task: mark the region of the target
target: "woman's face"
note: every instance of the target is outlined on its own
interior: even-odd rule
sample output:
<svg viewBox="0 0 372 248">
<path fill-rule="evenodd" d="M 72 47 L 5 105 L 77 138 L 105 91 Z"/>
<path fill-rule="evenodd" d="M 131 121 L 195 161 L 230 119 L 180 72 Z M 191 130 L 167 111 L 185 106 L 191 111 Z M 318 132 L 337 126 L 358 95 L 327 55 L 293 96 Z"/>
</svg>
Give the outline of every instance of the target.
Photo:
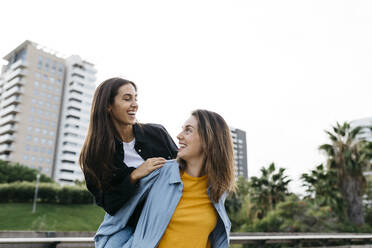
<svg viewBox="0 0 372 248">
<path fill-rule="evenodd" d="M 137 94 L 135 89 L 132 84 L 128 83 L 129 84 L 122 85 L 118 90 L 117 94 L 114 98 L 114 103 L 108 107 L 108 111 L 110 111 L 114 122 L 120 125 L 131 125 L 135 124 L 136 120 L 136 113 L 138 109 L 137 98 Z"/>
<path fill-rule="evenodd" d="M 196 118 L 192 115 L 185 123 L 183 127 L 182 126 L 182 130 L 177 136 L 177 137 L 179 141 L 179 146 L 178 157 L 186 161 L 196 159 L 202 159 L 202 146 L 200 138 L 198 131 L 198 124 Z"/>
</svg>

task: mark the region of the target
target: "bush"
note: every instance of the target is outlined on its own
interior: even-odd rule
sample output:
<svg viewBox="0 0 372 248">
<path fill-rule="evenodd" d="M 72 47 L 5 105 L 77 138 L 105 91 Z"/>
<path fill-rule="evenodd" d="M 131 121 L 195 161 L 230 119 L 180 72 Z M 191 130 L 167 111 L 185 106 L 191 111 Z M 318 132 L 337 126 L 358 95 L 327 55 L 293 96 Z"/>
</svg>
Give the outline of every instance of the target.
<svg viewBox="0 0 372 248">
<path fill-rule="evenodd" d="M 45 203 L 73 204 L 81 204 L 92 203 L 93 201 L 92 195 L 83 187 L 79 186 L 68 186 L 62 187 L 57 184 L 53 183 L 40 183 L 38 189 L 38 201 Z M 0 184 L 0 203 L 21 202 L 32 202 L 34 197 L 35 187 L 36 186 L 35 182 L 16 182 L 12 183 Z"/>
<path fill-rule="evenodd" d="M 64 204 L 75 204 L 88 203 L 92 203 L 93 201 L 91 194 L 84 188 L 83 187 L 75 186 L 66 186 L 60 189 L 58 196 L 59 200 L 59 203 Z"/>
</svg>

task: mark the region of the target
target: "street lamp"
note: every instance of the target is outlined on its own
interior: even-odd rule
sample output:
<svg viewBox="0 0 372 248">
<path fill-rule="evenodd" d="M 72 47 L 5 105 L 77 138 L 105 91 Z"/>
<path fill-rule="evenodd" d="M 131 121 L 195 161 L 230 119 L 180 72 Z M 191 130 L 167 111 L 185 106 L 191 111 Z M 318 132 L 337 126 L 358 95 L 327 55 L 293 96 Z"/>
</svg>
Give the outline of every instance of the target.
<svg viewBox="0 0 372 248">
<path fill-rule="evenodd" d="M 36 209 L 36 205 L 37 199 L 38 190 L 40 175 L 40 171 L 39 171 L 36 177 L 36 185 L 34 195 L 33 206 L 32 213 L 35 213 Z"/>
</svg>

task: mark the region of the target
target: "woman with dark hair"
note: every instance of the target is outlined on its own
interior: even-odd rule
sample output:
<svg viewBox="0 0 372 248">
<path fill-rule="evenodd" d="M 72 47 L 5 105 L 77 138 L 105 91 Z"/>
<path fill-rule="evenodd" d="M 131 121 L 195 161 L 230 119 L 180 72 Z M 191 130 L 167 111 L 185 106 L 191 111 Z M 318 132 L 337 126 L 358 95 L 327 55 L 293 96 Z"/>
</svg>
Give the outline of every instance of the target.
<svg viewBox="0 0 372 248">
<path fill-rule="evenodd" d="M 162 125 L 152 124 L 139 124 L 136 120 L 136 113 L 138 109 L 137 96 L 137 87 L 134 82 L 119 78 L 111 78 L 100 84 L 95 92 L 92 103 L 89 126 L 85 141 L 80 154 L 79 163 L 84 174 L 88 190 L 94 195 L 97 205 L 101 206 L 108 214 L 113 215 L 131 198 L 135 191 L 139 180 L 164 164 L 167 159 L 175 158 L 177 153 L 177 147 L 165 129 Z M 143 206 L 143 202 L 139 202 L 137 207 L 131 215 L 128 225 L 135 227 Z"/>
<path fill-rule="evenodd" d="M 123 208 L 119 210 L 116 216 L 106 216 L 95 236 L 96 247 L 144 247 L 148 248 L 157 247 L 174 247 L 181 248 L 210 247 L 227 248 L 229 244 L 229 235 L 231 224 L 228 218 L 224 205 L 227 193 L 235 189 L 233 145 L 229 127 L 221 116 L 216 113 L 205 110 L 197 110 L 192 112 L 191 116 L 185 123 L 181 132 L 177 137 L 179 141 L 179 149 L 177 160 L 169 161 L 161 168 L 153 172 L 141 180 L 136 194 Z M 128 228 L 127 221 L 130 213 L 139 200 L 146 196 L 146 202 L 135 230 Z"/>
</svg>

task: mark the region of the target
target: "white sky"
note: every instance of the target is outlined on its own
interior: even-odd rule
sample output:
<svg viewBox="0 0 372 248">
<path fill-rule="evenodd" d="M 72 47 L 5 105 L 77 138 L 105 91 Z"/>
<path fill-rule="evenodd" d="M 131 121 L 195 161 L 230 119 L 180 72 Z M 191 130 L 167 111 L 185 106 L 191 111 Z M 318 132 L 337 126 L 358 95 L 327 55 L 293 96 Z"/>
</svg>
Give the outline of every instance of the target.
<svg viewBox="0 0 372 248">
<path fill-rule="evenodd" d="M 15 0 L 1 2 L 0 25 L 0 57 L 4 56 L 26 39 L 33 41 L 68 55 L 77 54 L 96 65 L 98 82 L 113 76 L 121 76 L 138 83 L 140 110 L 137 116 L 141 122 L 152 122 L 164 124 L 174 139 L 192 109 L 203 108 L 219 112 L 231 126 L 245 130 L 247 134 L 249 176 L 259 175 L 259 169 L 273 161 L 278 166 L 287 168 L 289 175 L 297 182 L 291 183 L 291 190 L 301 193 L 299 176 L 325 160 L 317 150 L 318 146 L 327 141 L 324 131 L 337 121 L 341 122 L 372 116 L 372 1 L 351 0 L 319 1 L 242 0 L 210 1 L 196 0 L 180 1 L 174 0 L 138 1 L 67 1 Z"/>
</svg>

